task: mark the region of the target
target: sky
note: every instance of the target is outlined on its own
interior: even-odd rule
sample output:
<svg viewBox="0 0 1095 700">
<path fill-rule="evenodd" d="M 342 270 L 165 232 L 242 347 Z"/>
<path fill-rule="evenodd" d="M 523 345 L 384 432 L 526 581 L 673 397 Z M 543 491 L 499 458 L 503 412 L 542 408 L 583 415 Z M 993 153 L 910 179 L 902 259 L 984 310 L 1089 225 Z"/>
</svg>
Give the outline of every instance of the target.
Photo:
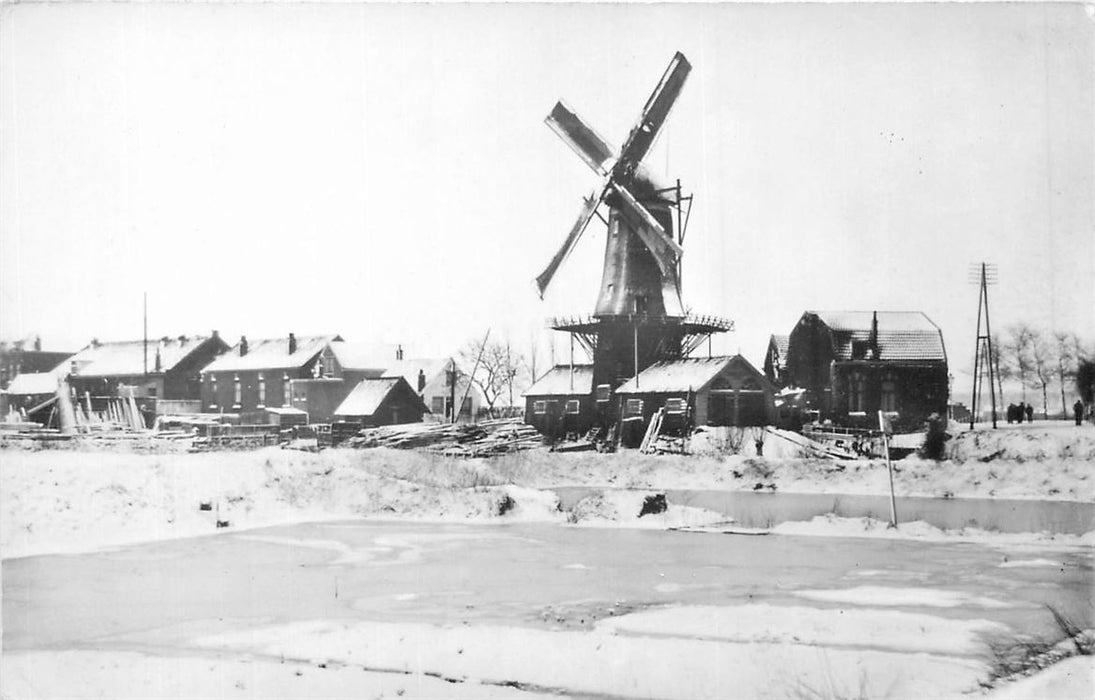
<svg viewBox="0 0 1095 700">
<path fill-rule="evenodd" d="M 737 331 L 715 339 L 714 352 L 740 353 L 760 365 L 770 333 L 786 333 L 810 309 L 922 310 L 942 328 L 957 388 L 968 379 L 973 353 L 978 290 L 966 280 L 971 262 L 996 263 L 1000 282 L 989 291 L 994 331 L 1019 321 L 1095 336 L 1095 4 L 771 5 L 166 5 L 112 4 L 8 4 L 0 8 L 0 335 L 9 339 L 39 334 L 47 348 L 76 350 L 90 341 L 141 338 L 143 293 L 148 292 L 150 337 L 220 331 L 227 340 L 337 332 L 349 341 L 402 343 L 410 355 L 447 355 L 487 331 L 549 361 L 547 317 L 591 313 L 600 283 L 605 227 L 592 224 L 542 301 L 531 283 L 559 246 L 597 178 L 542 122 L 561 97 L 614 145 L 620 145 L 675 51 L 685 53 L 694 69 L 646 166 L 696 195 L 683 258 L 684 304 L 696 312 L 732 318 Z M 569 346 L 561 335 L 554 344 L 561 363 Z"/>
</svg>

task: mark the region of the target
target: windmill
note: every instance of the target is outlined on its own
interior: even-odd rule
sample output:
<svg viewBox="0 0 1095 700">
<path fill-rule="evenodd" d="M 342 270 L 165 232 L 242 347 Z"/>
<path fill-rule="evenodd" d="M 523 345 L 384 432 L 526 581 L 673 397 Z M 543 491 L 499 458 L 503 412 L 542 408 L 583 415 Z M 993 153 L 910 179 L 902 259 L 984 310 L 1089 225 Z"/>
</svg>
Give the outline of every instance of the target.
<svg viewBox="0 0 1095 700">
<path fill-rule="evenodd" d="M 641 163 L 654 144 L 686 82 L 692 67 L 684 55 L 677 51 L 618 152 L 563 101 L 558 102 L 544 121 L 602 180 L 601 186 L 585 196 L 576 222 L 536 282 L 541 297 L 595 216 L 601 218 L 608 228 L 601 285 L 594 313 L 589 317 L 553 320 L 553 329 L 572 333 L 593 357 L 595 386 L 614 388 L 658 360 L 685 357 L 713 333 L 732 330 L 733 322 L 719 318 L 688 315 L 681 300 L 681 261 L 692 196 L 683 196 L 679 179 L 673 186 L 661 185 Z M 607 219 L 599 212 L 607 208 Z"/>
</svg>

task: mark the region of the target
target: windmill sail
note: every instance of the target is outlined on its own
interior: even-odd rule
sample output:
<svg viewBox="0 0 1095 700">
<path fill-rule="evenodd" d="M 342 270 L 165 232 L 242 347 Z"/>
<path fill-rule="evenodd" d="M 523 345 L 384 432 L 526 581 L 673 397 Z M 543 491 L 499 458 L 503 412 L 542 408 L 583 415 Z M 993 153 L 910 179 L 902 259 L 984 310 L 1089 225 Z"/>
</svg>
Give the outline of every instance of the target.
<svg viewBox="0 0 1095 700">
<path fill-rule="evenodd" d="M 544 270 L 536 279 L 537 286 L 540 297 L 542 298 L 546 289 L 560 265 L 567 258 L 589 223 L 600 203 L 600 199 L 594 191 L 589 197 L 583 199 L 583 206 L 578 218 L 560 248 Z"/>
<path fill-rule="evenodd" d="M 614 156 L 614 150 L 584 120 L 560 100 L 545 120 L 547 124 L 589 167 L 602 176 L 607 175 L 604 164 Z"/>
<path fill-rule="evenodd" d="M 653 144 L 680 94 L 691 69 L 691 65 L 681 52 L 677 52 L 659 83 L 643 108 L 639 121 L 633 129 L 622 149 L 619 161 L 632 169 L 643 159 Z"/>
</svg>

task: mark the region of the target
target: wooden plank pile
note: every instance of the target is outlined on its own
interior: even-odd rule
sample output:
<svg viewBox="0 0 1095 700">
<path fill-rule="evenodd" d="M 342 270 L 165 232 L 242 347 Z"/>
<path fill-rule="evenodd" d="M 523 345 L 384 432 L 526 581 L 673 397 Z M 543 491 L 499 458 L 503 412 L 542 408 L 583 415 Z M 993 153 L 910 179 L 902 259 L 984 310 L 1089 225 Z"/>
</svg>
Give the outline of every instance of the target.
<svg viewBox="0 0 1095 700">
<path fill-rule="evenodd" d="M 397 449 L 418 449 L 451 456 L 466 457 L 484 457 L 537 447 L 542 444 L 542 438 L 535 428 L 526 424 L 520 419 L 486 420 L 475 424 L 412 424 L 362 429 L 357 436 L 345 442 L 346 446 L 359 448 L 376 447 L 385 447 Z"/>
</svg>

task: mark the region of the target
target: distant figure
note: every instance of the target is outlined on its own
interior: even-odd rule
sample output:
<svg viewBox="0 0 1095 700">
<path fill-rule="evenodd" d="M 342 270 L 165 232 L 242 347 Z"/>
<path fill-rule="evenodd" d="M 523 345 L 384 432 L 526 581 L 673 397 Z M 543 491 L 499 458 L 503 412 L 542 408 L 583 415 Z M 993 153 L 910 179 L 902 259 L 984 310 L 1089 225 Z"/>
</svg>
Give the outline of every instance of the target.
<svg viewBox="0 0 1095 700">
<path fill-rule="evenodd" d="M 1017 423 L 1022 424 L 1025 412 L 1025 404 L 1021 401 L 1017 407 L 1016 415 Z"/>
<path fill-rule="evenodd" d="M 1033 422 L 1033 418 L 1034 410 L 1032 404 L 1027 404 L 1025 410 L 1028 424 Z"/>
<path fill-rule="evenodd" d="M 1081 426 L 1083 417 L 1084 409 L 1084 405 L 1082 401 L 1078 399 L 1073 406 L 1074 417 L 1076 426 Z"/>
<path fill-rule="evenodd" d="M 1007 406 L 1006 413 L 1007 423 L 1011 424 L 1015 422 L 1017 409 L 1016 404 L 1012 403 Z"/>
</svg>

